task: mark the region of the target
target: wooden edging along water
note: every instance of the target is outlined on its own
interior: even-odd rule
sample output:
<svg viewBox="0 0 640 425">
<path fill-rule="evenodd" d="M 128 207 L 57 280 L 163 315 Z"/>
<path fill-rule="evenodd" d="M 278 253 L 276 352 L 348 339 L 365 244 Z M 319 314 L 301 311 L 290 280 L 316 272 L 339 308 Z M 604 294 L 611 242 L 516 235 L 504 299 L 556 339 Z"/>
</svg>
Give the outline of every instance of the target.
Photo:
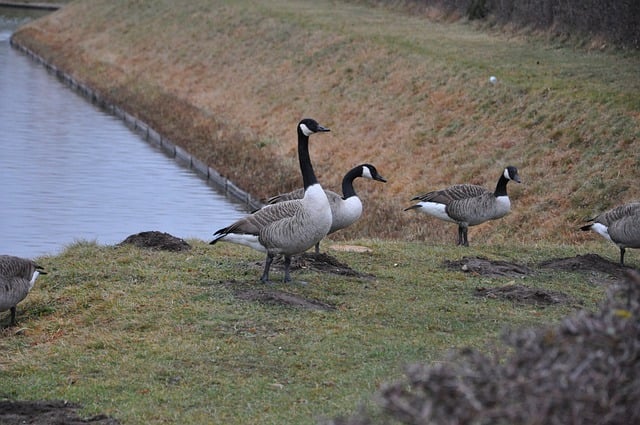
<svg viewBox="0 0 640 425">
<path fill-rule="evenodd" d="M 106 101 L 99 93 L 53 65 L 47 62 L 43 58 L 24 46 L 16 42 L 12 37 L 10 41 L 11 46 L 24 53 L 43 66 L 49 72 L 53 74 L 66 85 L 102 109 L 119 118 L 130 128 L 139 134 L 149 143 L 156 146 L 179 163 L 189 168 L 226 196 L 241 202 L 250 210 L 258 209 L 263 205 L 260 201 L 255 199 L 247 192 L 241 189 L 228 179 L 202 161 L 192 156 L 189 152 L 175 144 L 145 123 L 127 112 L 122 108 Z"/>
</svg>

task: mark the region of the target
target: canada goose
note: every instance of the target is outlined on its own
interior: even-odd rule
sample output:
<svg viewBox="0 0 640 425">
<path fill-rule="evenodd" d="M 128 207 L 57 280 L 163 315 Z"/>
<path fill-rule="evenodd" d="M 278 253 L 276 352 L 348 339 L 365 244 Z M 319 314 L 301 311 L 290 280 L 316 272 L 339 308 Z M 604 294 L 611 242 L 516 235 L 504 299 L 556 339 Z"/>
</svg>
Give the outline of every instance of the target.
<svg viewBox="0 0 640 425">
<path fill-rule="evenodd" d="M 588 221 L 594 222 L 579 228 L 584 231 L 592 230 L 596 232 L 619 247 L 620 251 L 620 264 L 624 266 L 624 257 L 626 248 L 640 248 L 640 201 L 619 206 L 602 213 Z"/>
<path fill-rule="evenodd" d="M 503 171 L 498 181 L 494 193 L 481 186 L 468 184 L 457 184 L 444 189 L 434 191 L 412 198 L 420 202 L 404 210 L 414 209 L 442 220 L 458 223 L 458 245 L 468 246 L 468 227 L 477 225 L 490 220 L 498 219 L 506 215 L 510 210 L 510 202 L 507 192 L 507 183 L 512 180 L 520 184 L 521 181 L 516 167 L 508 166 Z"/>
<path fill-rule="evenodd" d="M 266 206 L 225 228 L 220 229 L 214 233 L 214 238 L 211 244 L 224 241 L 245 245 L 267 253 L 263 275 L 260 280 L 264 283 L 269 283 L 269 270 L 274 257 L 279 254 L 284 254 L 285 275 L 284 282 L 291 282 L 290 271 L 291 256 L 305 251 L 325 237 L 329 230 L 332 222 L 331 211 L 326 194 L 316 178 L 309 155 L 308 143 L 310 135 L 317 132 L 326 132 L 331 131 L 309 118 L 300 121 L 297 127 L 298 141 L 298 156 L 303 179 L 304 195 L 302 199 L 288 201 Z"/>
<path fill-rule="evenodd" d="M 46 274 L 40 266 L 28 259 L 7 255 L 0 255 L 0 312 L 5 311 L 10 309 L 11 315 L 10 326 L 16 325 L 16 305 L 25 298 L 33 287 L 39 274 Z"/>
<path fill-rule="evenodd" d="M 325 189 L 325 194 L 327 195 L 331 209 L 332 217 L 332 224 L 328 234 L 334 233 L 351 225 L 359 219 L 362 213 L 363 206 L 353 187 L 353 181 L 359 177 L 376 180 L 385 183 L 387 180 L 382 177 L 374 166 L 370 164 L 362 164 L 353 168 L 344 175 L 342 182 L 342 196 L 332 191 Z M 299 199 L 303 197 L 304 193 L 304 189 L 300 188 L 290 192 L 272 197 L 267 200 L 267 204 L 273 204 L 294 199 Z M 316 242 L 315 251 L 318 255 L 320 242 Z"/>
</svg>

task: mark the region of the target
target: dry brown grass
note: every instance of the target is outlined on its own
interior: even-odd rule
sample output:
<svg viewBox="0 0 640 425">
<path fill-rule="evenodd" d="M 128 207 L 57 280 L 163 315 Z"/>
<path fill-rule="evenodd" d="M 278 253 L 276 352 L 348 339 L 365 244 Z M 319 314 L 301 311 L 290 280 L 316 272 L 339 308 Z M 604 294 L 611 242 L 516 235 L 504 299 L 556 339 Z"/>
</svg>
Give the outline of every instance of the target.
<svg viewBox="0 0 640 425">
<path fill-rule="evenodd" d="M 339 235 L 348 238 L 360 236 L 453 241 L 455 233 L 453 226 L 402 211 L 413 195 L 454 183 L 469 182 L 493 187 L 503 166 L 518 165 L 524 184 L 509 186 L 514 211 L 506 219 L 471 230 L 473 243 L 496 243 L 509 239 L 578 242 L 591 236 L 574 230 L 582 219 L 604 208 L 640 197 L 637 184 L 640 130 L 640 60 L 636 54 L 609 52 L 584 52 L 525 39 L 482 33 L 463 23 L 433 23 L 423 15 L 410 16 L 397 12 L 347 3 L 276 0 L 261 3 L 194 0 L 176 7 L 172 2 L 95 0 L 70 4 L 63 9 L 18 31 L 16 38 L 139 117 L 260 199 L 300 185 L 295 156 L 295 125 L 302 116 L 310 116 L 333 129 L 310 147 L 316 171 L 324 185 L 337 190 L 343 173 L 357 163 L 372 162 L 389 181 L 385 186 L 357 184 L 366 206 L 362 222 Z M 491 73 L 500 77 L 497 86 L 486 82 Z"/>
</svg>

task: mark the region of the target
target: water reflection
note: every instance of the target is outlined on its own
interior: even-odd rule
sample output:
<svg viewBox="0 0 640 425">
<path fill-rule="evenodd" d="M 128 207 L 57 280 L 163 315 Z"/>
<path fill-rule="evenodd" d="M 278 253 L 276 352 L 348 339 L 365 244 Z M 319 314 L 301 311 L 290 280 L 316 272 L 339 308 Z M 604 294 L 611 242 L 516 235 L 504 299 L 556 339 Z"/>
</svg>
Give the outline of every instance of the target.
<svg viewBox="0 0 640 425">
<path fill-rule="evenodd" d="M 231 202 L 209 186 L 199 177 L 144 141 L 117 119 L 103 112 L 69 89 L 33 61 L 9 46 L 10 34 L 25 18 L 1 16 L 4 10 L 0 9 L 0 200 L 0 252 L 30 257 L 55 253 L 66 245 L 78 240 L 96 241 L 102 244 L 118 243 L 131 234 L 149 230 L 159 230 L 184 238 L 209 239 L 213 231 L 230 223 L 245 214 L 243 206 Z"/>
</svg>

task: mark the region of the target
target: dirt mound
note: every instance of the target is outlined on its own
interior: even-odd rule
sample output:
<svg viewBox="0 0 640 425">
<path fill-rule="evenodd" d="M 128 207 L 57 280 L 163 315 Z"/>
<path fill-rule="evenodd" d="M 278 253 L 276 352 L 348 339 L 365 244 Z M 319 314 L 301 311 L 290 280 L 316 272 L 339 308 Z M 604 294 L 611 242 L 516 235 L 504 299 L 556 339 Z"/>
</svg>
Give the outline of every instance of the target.
<svg viewBox="0 0 640 425">
<path fill-rule="evenodd" d="M 128 237 L 118 245 L 131 244 L 141 248 L 148 248 L 175 252 L 188 250 L 192 249 L 190 245 L 182 239 L 178 238 L 167 233 L 156 231 L 148 231 L 128 236 Z"/>
<path fill-rule="evenodd" d="M 623 279 L 629 268 L 621 265 L 619 263 L 608 260 L 596 254 L 586 254 L 573 257 L 545 260 L 538 265 L 542 268 L 547 268 L 564 271 L 574 271 L 597 272 L 609 274 L 619 279 Z"/>
<path fill-rule="evenodd" d="M 477 287 L 475 291 L 475 295 L 481 297 L 503 299 L 511 301 L 518 304 L 537 305 L 564 304 L 574 303 L 574 300 L 569 296 L 561 292 L 512 284 L 512 285 L 489 287 Z M 499 260 L 491 260 L 479 257 L 464 257 L 460 260 L 454 261 L 445 261 L 444 266 L 449 269 L 471 273 L 486 277 L 498 278 L 502 277 L 519 278 L 534 274 L 534 270 L 526 266 Z"/>
<path fill-rule="evenodd" d="M 68 403 L 64 401 L 18 401 L 2 400 L 0 403 L 0 423 L 4 425 L 20 425 L 24 424 L 41 425 L 61 424 L 68 425 L 93 424 L 96 425 L 117 425 L 121 423 L 113 418 L 108 417 L 104 415 L 99 415 L 85 419 L 82 418 L 76 413 L 80 406 Z"/>
<path fill-rule="evenodd" d="M 317 310 L 326 311 L 335 310 L 335 307 L 329 304 L 316 300 L 303 298 L 297 295 L 275 290 L 259 289 L 251 288 L 253 289 L 244 289 L 236 290 L 235 294 L 237 298 L 250 301 L 257 301 L 264 304 L 277 305 L 303 309 L 306 310 Z"/>
<path fill-rule="evenodd" d="M 324 253 L 314 254 L 316 253 L 303 253 L 303 254 L 292 257 L 291 270 L 308 269 L 323 273 L 329 273 L 353 277 L 369 279 L 376 278 L 373 275 L 359 272 L 353 269 L 348 265 L 341 262 L 331 255 Z M 273 265 L 279 268 L 283 267 L 283 258 L 278 258 L 273 263 Z"/>
<path fill-rule="evenodd" d="M 490 260 L 480 257 L 464 257 L 460 260 L 452 261 L 446 260 L 443 265 L 451 270 L 459 270 L 488 277 L 521 277 L 533 274 L 533 270 L 526 266 L 521 265 L 505 261 L 495 260 Z"/>
<path fill-rule="evenodd" d="M 506 285 L 506 286 L 487 288 L 481 287 L 476 288 L 475 295 L 480 297 L 506 299 L 517 303 L 538 305 L 565 304 L 572 303 L 575 301 L 569 296 L 561 292 L 544 290 L 537 288 L 531 288 L 521 285 Z"/>
</svg>

